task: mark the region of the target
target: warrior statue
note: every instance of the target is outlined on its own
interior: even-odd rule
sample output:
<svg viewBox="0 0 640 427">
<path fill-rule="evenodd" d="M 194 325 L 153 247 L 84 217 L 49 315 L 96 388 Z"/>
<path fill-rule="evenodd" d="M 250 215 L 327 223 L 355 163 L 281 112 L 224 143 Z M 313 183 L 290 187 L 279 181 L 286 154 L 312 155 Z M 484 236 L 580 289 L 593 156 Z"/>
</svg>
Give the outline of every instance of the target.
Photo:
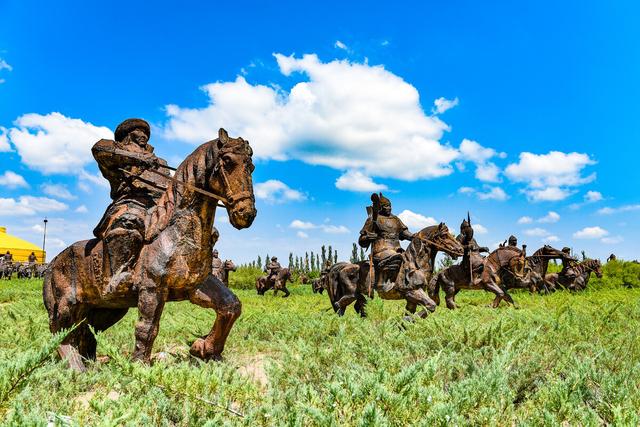
<svg viewBox="0 0 640 427">
<path fill-rule="evenodd" d="M 29 256 L 28 259 L 29 270 L 31 275 L 31 277 L 36 277 L 37 267 L 37 257 L 33 251 Z"/>
<path fill-rule="evenodd" d="M 212 272 L 213 276 L 222 279 L 223 275 L 224 264 L 223 262 L 219 257 L 219 253 L 217 249 L 213 249 L 212 268 Z"/>
<path fill-rule="evenodd" d="M 93 146 L 92 152 L 102 174 L 110 183 L 110 194 L 112 201 L 94 231 L 95 237 L 104 241 L 103 280 L 111 279 L 109 287 L 113 289 L 120 283 L 127 280 L 131 274 L 130 269 L 134 266 L 140 251 L 146 239 L 146 219 L 148 210 L 155 206 L 162 195 L 167 183 L 162 175 L 168 176 L 167 162 L 153 154 L 154 149 L 148 142 L 150 135 L 149 123 L 141 119 L 127 119 L 115 129 L 115 141 L 102 139 Z"/>
<path fill-rule="evenodd" d="M 562 261 L 563 267 L 561 271 L 558 275 L 558 279 L 561 284 L 568 287 L 569 285 L 573 283 L 578 275 L 575 269 L 578 263 L 577 259 L 571 255 L 571 250 L 569 247 L 565 247 L 561 250 L 564 255 Z"/>
<path fill-rule="evenodd" d="M 517 238 L 513 235 L 511 235 L 508 239 L 508 246 L 516 247 L 518 246 L 518 242 Z"/>
<path fill-rule="evenodd" d="M 413 234 L 408 231 L 407 226 L 396 216 L 392 214 L 392 206 L 390 200 L 381 194 L 374 193 L 371 197 L 372 206 L 367 209 L 370 214 L 360 232 L 359 245 L 364 248 L 372 247 L 371 251 L 374 270 L 375 284 L 376 289 L 386 282 L 395 283 L 399 269 L 402 264 L 402 254 L 403 250 L 400 244 L 400 240 L 412 240 Z"/>
<path fill-rule="evenodd" d="M 473 275 L 479 276 L 482 272 L 483 268 L 484 258 L 480 253 L 488 253 L 489 251 L 488 247 L 480 247 L 474 237 L 474 231 L 471 222 L 469 212 L 466 219 L 464 219 L 460 226 L 460 233 L 455 239 L 460 242 L 464 249 L 464 253 L 461 265 L 469 272 L 467 276 L 472 283 L 473 280 Z"/>
<path fill-rule="evenodd" d="M 273 256 L 270 261 L 265 267 L 264 272 L 268 273 L 267 274 L 267 280 L 274 281 L 275 281 L 276 277 L 278 273 L 281 269 L 282 268 L 280 264 L 277 260 L 277 257 Z"/>
</svg>

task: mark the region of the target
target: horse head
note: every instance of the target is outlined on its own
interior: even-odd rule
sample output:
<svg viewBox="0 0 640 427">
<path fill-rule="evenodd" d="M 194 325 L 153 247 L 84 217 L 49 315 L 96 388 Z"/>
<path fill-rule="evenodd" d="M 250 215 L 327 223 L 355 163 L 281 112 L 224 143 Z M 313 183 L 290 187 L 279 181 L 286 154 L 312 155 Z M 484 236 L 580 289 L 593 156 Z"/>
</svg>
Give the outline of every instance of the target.
<svg viewBox="0 0 640 427">
<path fill-rule="evenodd" d="M 596 259 L 591 261 L 590 266 L 589 266 L 591 271 L 596 274 L 597 278 L 601 279 L 603 275 L 602 269 L 602 265 L 599 259 Z"/>
<path fill-rule="evenodd" d="M 213 192 L 222 195 L 226 198 L 225 204 L 231 224 L 238 229 L 250 227 L 257 213 L 252 182 L 252 174 L 254 167 L 252 160 L 252 150 L 248 142 L 241 138 L 231 138 L 222 127 L 219 131 L 219 136 L 216 141 L 218 150 L 218 161 L 209 179 L 208 185 Z"/>
<path fill-rule="evenodd" d="M 444 252 L 453 258 L 456 258 L 463 255 L 464 249 L 462 245 L 449 231 L 447 226 L 443 221 L 440 224 L 427 227 L 416 234 L 417 237 L 425 244 L 433 248 L 436 252 L 440 251 Z"/>
<path fill-rule="evenodd" d="M 225 260 L 224 264 L 223 265 L 223 269 L 226 271 L 236 271 L 237 267 L 236 266 L 233 262 L 232 260 Z"/>
</svg>

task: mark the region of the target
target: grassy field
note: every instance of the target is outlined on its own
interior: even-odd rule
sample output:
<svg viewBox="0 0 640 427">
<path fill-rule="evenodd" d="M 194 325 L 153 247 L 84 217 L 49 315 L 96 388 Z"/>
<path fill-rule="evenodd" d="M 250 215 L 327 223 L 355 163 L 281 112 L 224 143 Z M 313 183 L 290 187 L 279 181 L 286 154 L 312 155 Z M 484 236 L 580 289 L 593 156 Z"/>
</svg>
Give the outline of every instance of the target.
<svg viewBox="0 0 640 427">
<path fill-rule="evenodd" d="M 376 299 L 369 304 L 369 319 L 361 320 L 351 309 L 344 318 L 337 318 L 330 310 L 327 296 L 313 295 L 308 286 L 291 286 L 291 298 L 259 297 L 251 290 L 238 290 L 244 312 L 230 335 L 223 363 L 202 363 L 188 356 L 188 341 L 209 331 L 215 314 L 187 303 L 168 303 L 154 349 L 157 361 L 149 367 L 127 361 L 133 345 L 134 309 L 119 324 L 99 336 L 98 359 L 83 376 L 69 371 L 52 353 L 57 341 L 49 335 L 39 281 L 0 281 L 0 420 L 6 425 L 164 425 L 322 425 L 561 425 L 640 425 L 640 288 L 626 288 L 615 278 L 619 267 L 610 267 L 610 275 L 581 294 L 560 292 L 547 296 L 513 292 L 520 309 L 502 306 L 495 311 L 486 307 L 493 297 L 485 292 L 463 292 L 457 298 L 462 308 L 454 312 L 441 308 L 428 319 L 400 328 L 403 303 Z M 639 277 L 624 272 L 630 279 L 635 284 Z"/>
</svg>

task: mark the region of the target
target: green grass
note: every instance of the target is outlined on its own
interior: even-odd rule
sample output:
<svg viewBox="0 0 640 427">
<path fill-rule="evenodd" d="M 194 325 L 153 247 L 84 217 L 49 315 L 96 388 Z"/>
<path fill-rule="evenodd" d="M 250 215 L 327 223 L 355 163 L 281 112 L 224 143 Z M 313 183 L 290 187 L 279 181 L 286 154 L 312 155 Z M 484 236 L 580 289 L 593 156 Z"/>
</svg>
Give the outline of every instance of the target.
<svg viewBox="0 0 640 427">
<path fill-rule="evenodd" d="M 166 357 L 149 367 L 129 362 L 136 314 L 134 309 L 118 324 L 99 336 L 98 354 L 111 356 L 90 364 L 88 374 L 71 373 L 51 352 L 59 338 L 49 335 L 39 280 L 0 282 L 0 420 L 6 425 L 46 425 L 49 420 L 60 425 L 355 425 L 599 425 L 603 424 L 636 425 L 640 424 L 640 288 L 623 288 L 620 277 L 638 280 L 632 273 L 617 271 L 633 267 L 617 266 L 601 281 L 592 280 L 589 290 L 579 294 L 560 292 L 547 296 L 512 292 L 521 309 L 502 306 L 495 311 L 486 307 L 493 295 L 482 292 L 462 292 L 457 299 L 462 308 L 453 312 L 440 307 L 434 315 L 401 329 L 402 302 L 376 299 L 369 304 L 369 318 L 362 320 L 350 309 L 343 319 L 330 312 L 327 296 L 313 295 L 309 286 L 291 286 L 292 294 L 288 299 L 255 296 L 255 290 L 236 290 L 243 304 L 243 313 L 230 335 L 223 363 L 203 363 L 188 356 L 188 341 L 210 330 L 215 313 L 186 303 L 168 303 L 153 351 Z M 265 372 L 262 382 L 245 371 Z"/>
</svg>

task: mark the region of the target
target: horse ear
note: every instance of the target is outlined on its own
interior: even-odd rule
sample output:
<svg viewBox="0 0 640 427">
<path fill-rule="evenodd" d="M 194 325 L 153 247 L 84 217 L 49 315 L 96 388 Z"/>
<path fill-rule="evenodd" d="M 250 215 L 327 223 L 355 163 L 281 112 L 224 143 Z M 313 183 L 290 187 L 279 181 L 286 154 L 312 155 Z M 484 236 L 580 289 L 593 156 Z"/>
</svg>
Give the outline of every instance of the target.
<svg viewBox="0 0 640 427">
<path fill-rule="evenodd" d="M 226 130 L 222 128 L 219 129 L 219 134 L 218 138 L 220 143 L 223 145 L 227 143 L 229 139 L 229 138 L 228 134 Z"/>
</svg>

